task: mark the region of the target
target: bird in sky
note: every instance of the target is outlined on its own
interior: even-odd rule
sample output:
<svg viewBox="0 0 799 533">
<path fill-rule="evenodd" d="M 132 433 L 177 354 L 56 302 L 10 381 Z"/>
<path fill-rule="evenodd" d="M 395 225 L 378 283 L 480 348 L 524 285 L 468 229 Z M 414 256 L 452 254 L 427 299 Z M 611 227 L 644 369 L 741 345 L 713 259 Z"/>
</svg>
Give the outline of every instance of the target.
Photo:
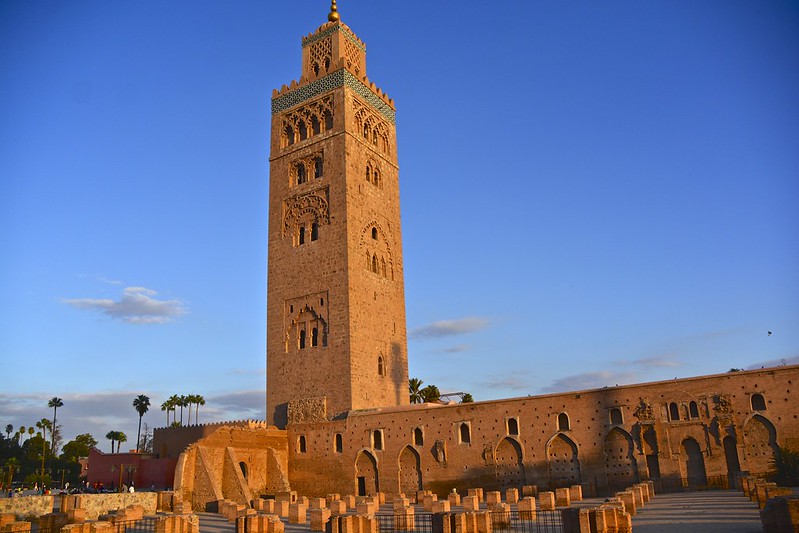
<svg viewBox="0 0 799 533">
<path fill-rule="evenodd" d="M 772 334 L 771 330 L 770 332 L 769 330 L 767 333 L 767 336 L 771 336 Z"/>
</svg>

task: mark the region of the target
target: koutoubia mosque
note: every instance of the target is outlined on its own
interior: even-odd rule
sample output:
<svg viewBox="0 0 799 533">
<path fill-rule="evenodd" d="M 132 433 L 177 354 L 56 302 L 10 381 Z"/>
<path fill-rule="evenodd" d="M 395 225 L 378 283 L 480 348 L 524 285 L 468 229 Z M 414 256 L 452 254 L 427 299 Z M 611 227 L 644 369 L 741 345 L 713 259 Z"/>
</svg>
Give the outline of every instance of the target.
<svg viewBox="0 0 799 533">
<path fill-rule="evenodd" d="M 266 422 L 244 421 L 155 430 L 155 454 L 174 465 L 174 486 L 196 509 L 223 498 L 245 503 L 260 495 L 294 491 L 307 496 L 415 493 L 426 489 L 442 495 L 475 487 L 497 490 L 533 484 L 548 489 L 581 485 L 588 495 L 603 495 L 643 480 L 704 486 L 715 481 L 734 481 L 741 473 L 764 474 L 781 448 L 799 449 L 799 365 L 564 393 L 460 404 L 409 404 L 402 243 L 394 102 L 368 78 L 366 44 L 341 20 L 334 0 L 327 21 L 302 39 L 301 77 L 273 92 L 271 103 L 271 141 L 269 201 Z"/>
</svg>

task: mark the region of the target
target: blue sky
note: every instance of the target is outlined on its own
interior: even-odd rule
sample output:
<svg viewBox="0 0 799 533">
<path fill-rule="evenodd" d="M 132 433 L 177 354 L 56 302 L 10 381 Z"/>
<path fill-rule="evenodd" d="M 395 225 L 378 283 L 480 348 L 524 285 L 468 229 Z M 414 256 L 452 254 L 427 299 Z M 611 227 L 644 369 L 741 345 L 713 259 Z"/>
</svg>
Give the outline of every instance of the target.
<svg viewBox="0 0 799 533">
<path fill-rule="evenodd" d="M 409 344 L 410 374 L 447 391 L 468 391 L 480 400 L 698 375 L 799 360 L 799 4 L 791 1 L 609 2 L 382 2 L 341 0 L 341 17 L 367 44 L 368 77 L 396 100 Z M 0 286 L 1 424 L 26 425 L 52 415 L 47 398 L 64 398 L 59 417 L 66 439 L 90 431 L 107 451 L 106 432 L 120 429 L 135 439 L 137 416 L 130 403 L 137 394 L 148 394 L 154 405 L 143 420 L 152 427 L 165 424 L 159 406 L 170 394 L 203 394 L 200 421 L 264 417 L 266 267 L 269 123 L 271 91 L 299 76 L 302 38 L 325 21 L 329 2 L 185 1 L 159 2 L 33 1 L 0 2 Z"/>
</svg>

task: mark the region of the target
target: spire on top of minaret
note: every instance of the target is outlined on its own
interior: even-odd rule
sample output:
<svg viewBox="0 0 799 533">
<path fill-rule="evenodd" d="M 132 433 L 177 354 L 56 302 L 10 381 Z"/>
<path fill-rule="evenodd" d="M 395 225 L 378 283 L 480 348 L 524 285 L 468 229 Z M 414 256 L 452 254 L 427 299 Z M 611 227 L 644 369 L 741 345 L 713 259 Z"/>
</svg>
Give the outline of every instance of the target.
<svg viewBox="0 0 799 533">
<path fill-rule="evenodd" d="M 340 20 L 340 16 L 337 10 L 336 0 L 331 0 L 331 11 L 328 16 L 328 20 L 331 22 L 336 22 Z"/>
</svg>

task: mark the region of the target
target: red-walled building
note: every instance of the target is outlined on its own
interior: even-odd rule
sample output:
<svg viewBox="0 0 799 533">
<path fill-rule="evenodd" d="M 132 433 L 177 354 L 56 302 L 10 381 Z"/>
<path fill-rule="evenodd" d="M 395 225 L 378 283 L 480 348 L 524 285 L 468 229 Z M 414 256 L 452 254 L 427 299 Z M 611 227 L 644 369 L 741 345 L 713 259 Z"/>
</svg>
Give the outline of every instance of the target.
<svg viewBox="0 0 799 533">
<path fill-rule="evenodd" d="M 91 486 L 102 483 L 103 487 L 114 490 L 122 484 L 129 486 L 133 484 L 137 489 L 146 490 L 150 489 L 159 490 L 164 490 L 172 487 L 177 458 L 169 458 L 161 459 L 152 454 L 131 452 L 106 454 L 95 448 L 89 451 L 87 480 Z"/>
</svg>

